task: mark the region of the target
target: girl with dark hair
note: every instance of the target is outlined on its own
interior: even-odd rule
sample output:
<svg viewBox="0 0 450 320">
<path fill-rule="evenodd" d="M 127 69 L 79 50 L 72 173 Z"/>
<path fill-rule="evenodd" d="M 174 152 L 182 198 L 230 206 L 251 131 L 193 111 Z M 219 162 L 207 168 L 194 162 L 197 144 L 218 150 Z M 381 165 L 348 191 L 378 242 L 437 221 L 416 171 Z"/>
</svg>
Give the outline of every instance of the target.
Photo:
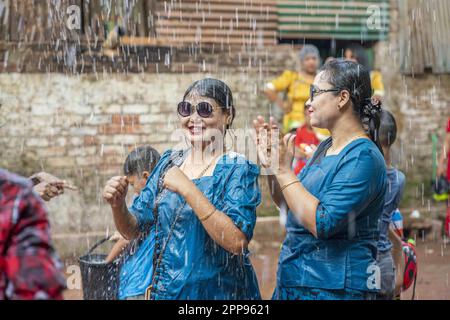
<svg viewBox="0 0 450 320">
<path fill-rule="evenodd" d="M 117 240 L 105 260 L 110 263 L 119 258 L 121 263 L 119 275 L 118 298 L 122 300 L 124 299 L 133 300 L 140 296 L 143 296 L 151 278 L 151 271 L 146 264 L 147 261 L 151 261 L 151 253 L 153 249 L 155 240 L 154 228 L 148 228 L 145 232 L 141 232 L 139 238 L 135 239 L 131 241 L 124 238 L 119 234 L 112 236 L 110 240 Z M 144 188 L 151 173 L 160 159 L 160 155 L 154 148 L 149 145 L 144 145 L 135 149 L 128 154 L 123 167 L 123 171 L 129 184 L 132 188 L 135 196 L 139 196 Z"/>
<path fill-rule="evenodd" d="M 272 173 L 268 178 L 274 202 L 279 206 L 287 206 L 289 210 L 286 226 L 287 234 L 281 250 L 274 299 L 373 299 L 379 288 L 379 271 L 376 265 L 377 243 L 379 237 L 378 222 L 383 207 L 386 184 L 386 169 L 378 138 L 381 108 L 379 102 L 371 100 L 371 89 L 369 72 L 364 67 L 353 62 L 333 60 L 327 63 L 315 79 L 306 105 L 311 118 L 311 125 L 330 130 L 331 137 L 322 142 L 298 176 L 291 170 L 295 135 L 287 134 L 284 138 L 280 137 L 273 142 L 269 137 L 277 137 L 278 128 L 272 119 L 267 123 L 261 116 L 254 121 L 257 138 L 258 154 L 262 165 Z"/>
<path fill-rule="evenodd" d="M 380 144 L 381 144 L 387 168 L 387 189 L 385 197 L 385 202 L 379 222 L 380 236 L 377 246 L 378 247 L 377 262 L 380 268 L 381 278 L 381 284 L 380 291 L 377 296 L 377 299 L 384 300 L 393 300 L 395 296 L 400 294 L 403 281 L 403 275 L 402 273 L 404 269 L 402 247 L 402 239 L 390 227 L 394 213 L 397 210 L 401 200 L 405 184 L 405 175 L 399 170 L 392 166 L 391 152 L 391 148 L 395 141 L 397 136 L 397 125 L 394 117 L 388 110 L 382 110 L 381 117 L 379 135 Z"/>
<path fill-rule="evenodd" d="M 156 231 L 152 278 L 146 293 L 146 299 L 261 299 L 255 273 L 249 259 L 248 244 L 252 237 L 256 219 L 256 209 L 261 199 L 258 183 L 259 168 L 235 152 L 224 153 L 223 139 L 235 116 L 235 110 L 231 90 L 224 82 L 214 79 L 203 79 L 192 84 L 187 90 L 177 108 L 181 127 L 191 146 L 187 149 L 166 151 L 150 176 L 144 189 L 128 210 L 125 204 L 124 197 L 128 183 L 125 177 L 116 177 L 108 182 L 104 191 L 104 197 L 111 205 L 118 230 L 125 238 L 132 239 L 148 226 L 154 226 Z"/>
<path fill-rule="evenodd" d="M 360 64 L 370 71 L 371 83 L 373 91 L 373 97 L 381 101 L 384 98 L 385 92 L 384 86 L 382 78 L 382 74 L 378 71 L 372 69 L 369 62 L 369 58 L 365 48 L 358 44 L 350 44 L 345 50 L 344 55 L 346 60 L 356 62 Z"/>
</svg>

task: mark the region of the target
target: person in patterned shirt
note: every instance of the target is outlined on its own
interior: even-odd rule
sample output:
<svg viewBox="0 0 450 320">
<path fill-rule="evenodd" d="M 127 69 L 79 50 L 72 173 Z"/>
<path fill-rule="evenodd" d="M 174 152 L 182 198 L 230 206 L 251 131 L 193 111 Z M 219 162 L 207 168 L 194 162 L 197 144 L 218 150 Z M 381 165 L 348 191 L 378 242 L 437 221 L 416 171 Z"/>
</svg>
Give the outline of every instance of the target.
<svg viewBox="0 0 450 320">
<path fill-rule="evenodd" d="M 61 265 L 51 242 L 47 213 L 42 201 L 33 189 L 33 184 L 29 179 L 23 178 L 0 169 L 0 300 L 62 299 L 62 293 L 65 288 L 65 280 L 60 269 Z"/>
</svg>

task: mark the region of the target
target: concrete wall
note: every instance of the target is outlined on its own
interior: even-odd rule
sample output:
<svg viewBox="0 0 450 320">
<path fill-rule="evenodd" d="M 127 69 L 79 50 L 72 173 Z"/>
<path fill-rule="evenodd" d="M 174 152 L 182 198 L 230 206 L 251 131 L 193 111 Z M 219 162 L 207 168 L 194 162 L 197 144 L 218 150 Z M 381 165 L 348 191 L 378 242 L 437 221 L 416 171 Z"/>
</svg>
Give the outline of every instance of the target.
<svg viewBox="0 0 450 320">
<path fill-rule="evenodd" d="M 71 192 L 49 203 L 54 231 L 61 232 L 93 231 L 111 223 L 109 213 L 100 197 L 103 186 L 108 177 L 120 174 L 124 159 L 129 150 L 139 145 L 151 144 L 161 153 L 177 141 L 171 141 L 172 132 L 178 127 L 176 107 L 186 89 L 193 81 L 205 77 L 205 74 L 192 73 L 181 76 L 174 74 L 155 74 L 116 76 L 96 80 L 93 76 L 69 77 L 59 74 L 0 74 L 0 80 L 2 108 L 1 119 L 6 121 L 6 126 L 0 130 L 1 166 L 26 175 L 43 170 L 68 179 L 81 188 L 79 192 Z M 222 77 L 235 92 L 237 115 L 234 128 L 248 128 L 256 114 L 262 112 L 267 115 L 267 108 L 261 108 L 262 98 L 254 94 L 256 81 L 240 74 Z"/>
</svg>

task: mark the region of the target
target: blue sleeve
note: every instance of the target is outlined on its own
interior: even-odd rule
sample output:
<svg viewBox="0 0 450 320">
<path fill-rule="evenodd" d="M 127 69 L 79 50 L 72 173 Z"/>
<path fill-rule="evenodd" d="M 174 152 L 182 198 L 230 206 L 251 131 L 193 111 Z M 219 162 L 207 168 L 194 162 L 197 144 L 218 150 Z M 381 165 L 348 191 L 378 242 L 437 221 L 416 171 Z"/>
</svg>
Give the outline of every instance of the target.
<svg viewBox="0 0 450 320">
<path fill-rule="evenodd" d="M 261 201 L 261 194 L 258 183 L 259 169 L 255 164 L 246 161 L 243 163 L 235 164 L 230 177 L 225 185 L 224 200 L 224 207 L 222 211 L 230 217 L 234 223 L 246 236 L 249 242 L 252 238 L 254 229 L 256 222 L 256 209 Z"/>
<path fill-rule="evenodd" d="M 150 179 L 149 179 L 146 187 L 142 191 L 139 196 L 135 198 L 132 204 L 129 209 L 130 213 L 136 217 L 140 231 L 144 231 L 146 228 L 146 226 L 152 225 L 154 221 L 153 214 L 154 202 L 156 190 L 156 185 L 152 183 L 149 186 Z"/>
<path fill-rule="evenodd" d="M 140 230 L 144 231 L 148 225 L 150 225 L 154 223 L 153 211 L 154 207 L 154 203 L 156 198 L 157 186 L 163 164 L 167 161 L 171 153 L 171 150 L 167 150 L 161 157 L 160 161 L 158 163 L 155 167 L 148 179 L 146 185 L 141 192 L 138 197 L 135 198 L 133 202 L 129 208 L 130 213 L 136 217 Z"/>
<path fill-rule="evenodd" d="M 381 174 L 379 170 L 385 170 L 384 166 L 381 166 L 370 150 L 362 150 L 354 155 L 343 159 L 342 163 L 338 168 L 336 173 L 327 189 L 318 201 L 320 201 L 316 211 L 316 225 L 317 237 L 320 239 L 328 239 L 340 231 L 348 227 L 349 223 L 353 223 L 359 215 L 370 203 L 383 190 L 386 178 L 385 174 Z"/>
<path fill-rule="evenodd" d="M 394 210 L 398 208 L 402 198 L 404 192 L 405 182 L 405 175 L 400 171 L 398 171 L 398 181 L 399 185 L 395 201 L 395 206 L 396 208 Z"/>
</svg>

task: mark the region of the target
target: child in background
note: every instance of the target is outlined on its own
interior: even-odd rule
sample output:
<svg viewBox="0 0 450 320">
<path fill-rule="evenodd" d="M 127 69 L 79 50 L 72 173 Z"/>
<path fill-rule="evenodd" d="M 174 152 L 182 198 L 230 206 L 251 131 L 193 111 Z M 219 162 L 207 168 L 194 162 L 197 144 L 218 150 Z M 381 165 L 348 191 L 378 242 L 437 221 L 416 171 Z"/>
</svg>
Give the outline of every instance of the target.
<svg viewBox="0 0 450 320">
<path fill-rule="evenodd" d="M 296 161 L 294 169 L 295 174 L 298 175 L 302 169 L 306 164 L 308 159 L 307 155 L 304 149 L 304 145 L 308 146 L 313 145 L 318 146 L 320 142 L 319 138 L 317 136 L 316 132 L 310 123 L 310 117 L 307 109 L 305 106 L 304 111 L 304 115 L 305 123 L 300 127 L 296 129 L 295 146 L 295 157 Z"/>
<path fill-rule="evenodd" d="M 388 110 L 383 110 L 381 114 L 381 122 L 379 132 L 379 138 L 383 151 L 387 169 L 387 189 L 385 197 L 385 203 L 381 217 L 379 221 L 380 237 L 377 246 L 378 249 L 377 262 L 380 268 L 381 280 L 381 289 L 377 296 L 377 299 L 384 300 L 393 300 L 396 294 L 396 290 L 402 289 L 397 287 L 400 282 L 396 281 L 403 270 L 401 267 L 402 251 L 402 245 L 401 238 L 395 234 L 395 232 L 391 230 L 390 225 L 393 214 L 398 207 L 401 199 L 405 184 L 405 175 L 400 171 L 394 168 L 391 161 L 391 147 L 396 140 L 397 128 L 394 116 Z M 397 276 L 395 271 L 397 269 Z"/>
<path fill-rule="evenodd" d="M 113 247 L 106 260 L 108 263 L 114 261 L 121 253 L 125 253 L 119 276 L 120 281 L 119 288 L 119 299 L 133 299 L 144 295 L 147 287 L 151 280 L 152 270 L 147 270 L 148 266 L 152 266 L 152 254 L 154 245 L 155 235 L 151 229 L 143 232 L 139 238 L 130 242 L 121 236 Z M 149 176 L 160 159 L 160 155 L 155 149 L 147 145 L 138 148 L 134 150 L 128 155 L 124 164 L 124 173 L 133 189 L 135 195 L 138 196 L 146 185 Z M 135 263 L 137 256 L 144 256 L 151 261 L 148 263 Z"/>
</svg>

